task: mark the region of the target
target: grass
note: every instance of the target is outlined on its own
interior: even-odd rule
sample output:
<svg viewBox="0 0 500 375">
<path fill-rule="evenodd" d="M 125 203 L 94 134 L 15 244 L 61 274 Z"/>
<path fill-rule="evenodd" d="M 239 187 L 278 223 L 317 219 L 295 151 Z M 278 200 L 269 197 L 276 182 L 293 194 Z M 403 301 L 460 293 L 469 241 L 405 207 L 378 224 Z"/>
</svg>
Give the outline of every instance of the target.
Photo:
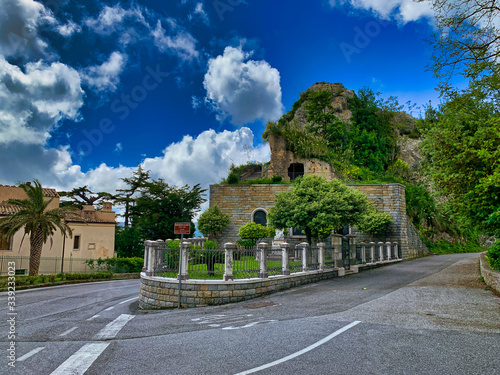
<svg viewBox="0 0 500 375">
<path fill-rule="evenodd" d="M 486 248 L 471 244 L 463 245 L 456 244 L 445 242 L 441 242 L 437 244 L 425 243 L 430 251 L 435 254 L 446 254 L 467 253 L 471 253 L 482 252 L 487 250 Z"/>
<path fill-rule="evenodd" d="M 233 275 L 235 279 L 258 277 L 259 269 L 259 262 L 252 257 L 248 256 L 244 256 L 239 260 L 235 260 L 233 263 Z M 222 280 L 225 269 L 224 263 L 216 263 L 214 267 L 214 275 L 209 275 L 206 264 L 189 264 L 188 269 L 189 279 L 207 279 Z M 268 271 L 270 275 L 280 274 L 282 263 L 281 261 L 268 261 L 267 264 Z M 173 278 L 177 278 L 177 272 L 166 272 L 158 275 L 160 276 Z M 301 267 L 301 261 L 296 262 L 290 262 L 290 268 L 294 270 Z"/>
</svg>

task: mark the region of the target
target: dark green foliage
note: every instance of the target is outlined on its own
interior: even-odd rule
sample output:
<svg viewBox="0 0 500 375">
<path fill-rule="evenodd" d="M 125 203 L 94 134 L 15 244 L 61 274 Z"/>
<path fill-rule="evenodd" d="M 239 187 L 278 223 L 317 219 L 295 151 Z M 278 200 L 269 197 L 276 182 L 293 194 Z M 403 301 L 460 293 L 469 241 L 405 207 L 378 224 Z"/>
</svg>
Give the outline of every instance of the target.
<svg viewBox="0 0 500 375">
<path fill-rule="evenodd" d="M 130 258 L 106 258 L 90 259 L 85 262 L 90 268 L 100 271 L 105 271 L 115 273 L 136 273 L 141 272 L 144 263 L 144 259 L 139 257 L 132 257 Z"/>
<path fill-rule="evenodd" d="M 249 248 L 251 248 L 256 245 L 256 244 L 255 240 L 251 239 L 241 239 L 236 242 L 237 246 L 244 249 Z"/>
<path fill-rule="evenodd" d="M 284 178 L 280 175 L 273 175 L 271 181 L 272 179 L 272 183 L 281 183 L 283 179 Z"/>
<path fill-rule="evenodd" d="M 356 164 L 367 167 L 371 170 L 377 172 L 385 171 L 394 160 L 397 153 L 396 135 L 395 130 L 391 122 L 394 112 L 384 109 L 379 109 L 380 102 L 376 100 L 376 97 L 372 90 L 364 88 L 359 91 L 357 96 L 349 99 L 349 106 L 353 115 L 352 119 L 353 125 L 349 132 L 349 136 L 354 154 L 354 160 Z"/>
<path fill-rule="evenodd" d="M 497 240 L 493 245 L 487 252 L 486 255 L 490 265 L 490 267 L 496 270 L 500 271 L 500 240 Z"/>
<path fill-rule="evenodd" d="M 174 238 L 174 222 L 188 222 L 192 220 L 195 212 L 197 211 L 202 203 L 206 201 L 202 196 L 207 191 L 198 184 L 192 187 L 187 186 L 179 187 L 173 187 L 169 185 L 161 179 L 146 183 L 140 195 L 136 200 L 135 206 L 131 207 L 132 221 L 132 225 L 138 229 L 144 239 L 163 239 Z M 191 234 L 196 229 L 193 223 L 191 225 Z"/>
<path fill-rule="evenodd" d="M 208 240 L 208 241 L 205 242 L 203 246 L 204 249 L 217 249 L 218 247 L 217 243 L 213 241 Z"/>
<path fill-rule="evenodd" d="M 424 223 L 428 226 L 433 225 L 433 220 L 436 214 L 436 207 L 434 199 L 428 190 L 424 186 L 413 183 L 406 183 L 406 210 L 408 215 L 416 226 L 419 227 Z"/>
<path fill-rule="evenodd" d="M 234 172 L 230 172 L 227 178 L 226 182 L 229 184 L 237 184 L 239 182 L 239 178 L 237 174 Z"/>
<path fill-rule="evenodd" d="M 223 213 L 217 205 L 214 205 L 201 214 L 198 220 L 198 229 L 206 236 L 210 236 L 215 237 L 225 229 L 227 228 L 230 222 L 230 217 L 225 213 Z"/>
<path fill-rule="evenodd" d="M 115 250 L 119 258 L 136 257 L 142 257 L 144 253 L 144 239 L 141 234 L 137 227 L 124 227 L 116 226 L 115 231 Z"/>
</svg>

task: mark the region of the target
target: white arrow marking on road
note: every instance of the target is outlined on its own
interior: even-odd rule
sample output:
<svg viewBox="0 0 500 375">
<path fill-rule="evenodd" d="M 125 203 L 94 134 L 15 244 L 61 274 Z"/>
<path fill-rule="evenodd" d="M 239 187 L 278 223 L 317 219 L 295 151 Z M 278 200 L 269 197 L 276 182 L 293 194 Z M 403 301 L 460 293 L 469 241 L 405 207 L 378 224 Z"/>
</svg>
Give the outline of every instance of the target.
<svg viewBox="0 0 500 375">
<path fill-rule="evenodd" d="M 95 319 L 101 315 L 97 314 L 93 316 L 92 317 L 87 319 L 86 321 L 93 321 L 91 320 Z"/>
<path fill-rule="evenodd" d="M 114 338 L 118 333 L 130 320 L 134 318 L 134 315 L 122 314 L 113 321 L 109 323 L 95 335 L 94 339 L 99 340 L 104 340 Z"/>
<path fill-rule="evenodd" d="M 315 343 L 297 352 L 283 358 L 258 367 L 235 374 L 236 375 L 245 375 L 260 371 L 269 368 L 287 361 L 297 357 L 310 351 L 329 341 L 340 334 L 362 322 L 356 321 L 336 331 L 330 335 Z"/>
<path fill-rule="evenodd" d="M 27 359 L 44 349 L 46 348 L 44 347 L 37 347 L 24 355 L 20 357 L 15 361 L 20 362 L 21 362 Z"/>
<path fill-rule="evenodd" d="M 263 321 L 259 321 L 250 323 L 240 327 L 227 327 L 221 328 L 224 330 L 233 330 L 245 328 L 248 328 L 261 323 L 265 323 L 276 322 L 276 320 L 267 320 Z"/>
<path fill-rule="evenodd" d="M 85 345 L 70 357 L 55 370 L 51 375 L 83 375 L 92 364 L 101 354 L 109 345 L 111 343 L 90 343 Z"/>
</svg>

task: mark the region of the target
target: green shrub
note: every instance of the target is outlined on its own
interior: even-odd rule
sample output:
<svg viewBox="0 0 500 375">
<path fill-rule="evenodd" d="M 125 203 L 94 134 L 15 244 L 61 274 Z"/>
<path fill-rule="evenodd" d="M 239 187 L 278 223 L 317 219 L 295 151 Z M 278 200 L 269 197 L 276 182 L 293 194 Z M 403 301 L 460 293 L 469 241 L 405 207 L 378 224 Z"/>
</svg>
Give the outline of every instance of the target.
<svg viewBox="0 0 500 375">
<path fill-rule="evenodd" d="M 212 241 L 209 240 L 204 243 L 204 249 L 217 249 L 218 247 L 217 243 L 213 241 Z"/>
<path fill-rule="evenodd" d="M 489 250 L 487 251 L 486 256 L 490 265 L 490 267 L 496 270 L 500 271 L 500 240 L 497 240 Z"/>
<path fill-rule="evenodd" d="M 228 176 L 226 182 L 229 184 L 237 184 L 239 181 L 238 175 L 234 172 L 230 172 Z"/>
<path fill-rule="evenodd" d="M 86 263 L 91 269 L 101 271 L 119 273 L 134 273 L 141 272 L 144 262 L 143 258 L 137 257 L 133 257 L 129 258 L 108 258 L 104 259 L 100 258 L 87 260 Z"/>
<path fill-rule="evenodd" d="M 280 175 L 275 175 L 273 176 L 272 177 L 272 183 L 277 184 L 275 183 L 280 183 L 283 179 L 284 178 Z"/>
</svg>

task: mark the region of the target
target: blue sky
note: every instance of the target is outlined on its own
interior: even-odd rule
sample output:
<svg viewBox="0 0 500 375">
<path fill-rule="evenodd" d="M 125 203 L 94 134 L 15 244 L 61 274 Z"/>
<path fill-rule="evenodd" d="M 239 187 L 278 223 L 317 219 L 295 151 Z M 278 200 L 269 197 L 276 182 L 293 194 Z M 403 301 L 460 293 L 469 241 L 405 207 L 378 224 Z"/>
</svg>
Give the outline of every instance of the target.
<svg viewBox="0 0 500 375">
<path fill-rule="evenodd" d="M 316 82 L 339 82 L 353 91 L 367 86 L 387 97 L 396 94 L 401 104 L 410 101 L 420 106 L 430 100 L 438 104 L 437 82 L 427 69 L 433 50 L 424 40 L 433 32 L 433 17 L 428 3 L 415 3 L 409 0 L 311 0 L 306 3 L 297 1 L 231 0 L 134 1 L 2 0 L 0 9 L 0 185 L 38 178 L 45 186 L 66 189 L 87 185 L 96 191 L 112 191 L 123 186 L 120 178 L 129 176 L 140 162 L 157 177 L 177 185 L 201 183 L 205 187 L 224 178 L 230 165 L 269 160 L 269 147 L 260 141 L 267 120 L 275 120 L 292 106 L 302 92 Z"/>
</svg>

